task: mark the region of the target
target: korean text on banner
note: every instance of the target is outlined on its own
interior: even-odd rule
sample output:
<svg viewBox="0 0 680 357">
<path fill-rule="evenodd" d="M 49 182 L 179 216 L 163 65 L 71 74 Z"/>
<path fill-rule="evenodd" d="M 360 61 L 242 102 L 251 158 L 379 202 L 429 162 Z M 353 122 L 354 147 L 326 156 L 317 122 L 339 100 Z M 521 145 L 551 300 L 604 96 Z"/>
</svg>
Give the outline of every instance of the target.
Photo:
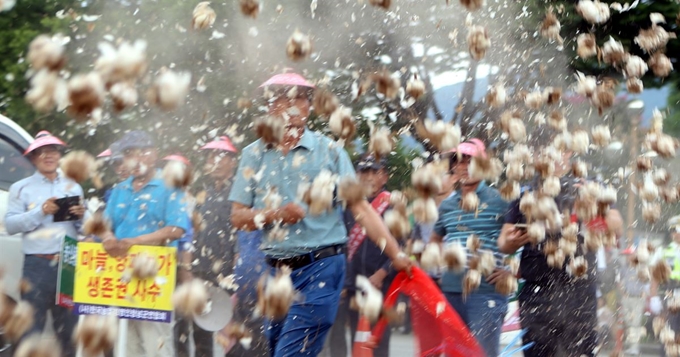
<svg viewBox="0 0 680 357">
<path fill-rule="evenodd" d="M 173 310 L 172 299 L 176 278 L 176 248 L 172 247 L 144 246 L 133 246 L 126 257 L 114 258 L 108 255 L 100 243 L 79 243 L 77 260 L 74 298 L 77 314 L 107 314 L 115 312 L 120 318 L 138 319 L 143 320 L 170 322 Z M 159 271 L 157 277 L 141 280 L 131 275 L 133 257 L 142 252 L 156 258 Z"/>
</svg>

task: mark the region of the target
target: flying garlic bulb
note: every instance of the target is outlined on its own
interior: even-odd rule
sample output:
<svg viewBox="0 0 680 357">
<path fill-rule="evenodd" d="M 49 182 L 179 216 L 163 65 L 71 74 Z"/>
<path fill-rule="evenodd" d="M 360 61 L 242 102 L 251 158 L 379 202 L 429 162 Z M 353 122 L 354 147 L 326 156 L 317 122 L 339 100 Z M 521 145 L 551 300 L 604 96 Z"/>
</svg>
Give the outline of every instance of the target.
<svg viewBox="0 0 680 357">
<path fill-rule="evenodd" d="M 214 23 L 216 18 L 216 14 L 214 10 L 210 7 L 210 2 L 206 1 L 198 3 L 194 10 L 193 9 L 192 26 L 193 30 L 202 30 L 211 27 Z"/>
<path fill-rule="evenodd" d="M 504 87 L 502 83 L 494 86 L 490 88 L 486 96 L 486 100 L 487 104 L 493 108 L 497 108 L 502 107 L 506 103 L 507 97 L 506 89 Z"/>
<path fill-rule="evenodd" d="M 334 135 L 339 138 L 346 141 L 351 139 L 356 131 L 356 127 L 355 122 L 353 118 L 351 109 L 340 105 L 336 110 L 332 112 L 329 121 L 329 128 Z"/>
<path fill-rule="evenodd" d="M 658 259 L 650 265 L 650 271 L 651 275 L 655 281 L 661 284 L 667 283 L 670 279 L 672 271 L 670 266 L 665 259 Z"/>
<path fill-rule="evenodd" d="M 509 202 L 515 200 L 520 197 L 521 189 L 519 183 L 516 181 L 506 181 L 499 187 L 499 192 L 503 200 Z"/>
<path fill-rule="evenodd" d="M 587 34 L 580 34 L 577 39 L 577 55 L 581 58 L 585 60 L 597 55 L 597 48 L 596 39 L 595 35 L 589 33 Z"/>
<path fill-rule="evenodd" d="M 481 274 L 478 270 L 470 268 L 466 273 L 463 280 L 463 296 L 468 296 L 472 292 L 478 289 L 481 282 Z"/>
<path fill-rule="evenodd" d="M 576 237 L 570 238 L 564 238 L 560 239 L 559 244 L 559 248 L 563 251 L 566 256 L 570 256 L 574 254 L 575 254 L 578 249 L 578 237 L 574 236 Z"/>
<path fill-rule="evenodd" d="M 653 164 L 651 158 L 645 156 L 641 156 L 636 159 L 636 166 L 638 171 L 645 172 L 650 170 L 653 166 Z"/>
<path fill-rule="evenodd" d="M 540 32 L 542 36 L 550 40 L 555 41 L 561 44 L 563 43 L 563 40 L 559 33 L 561 28 L 561 25 L 559 21 L 552 11 L 549 11 L 546 15 L 541 25 Z"/>
<path fill-rule="evenodd" d="M 496 292 L 502 295 L 509 295 L 514 293 L 518 288 L 518 283 L 517 278 L 510 274 L 506 274 L 508 275 L 503 276 L 500 280 L 496 282 L 495 287 Z"/>
<path fill-rule="evenodd" d="M 587 274 L 588 265 L 587 262 L 583 256 L 574 257 L 572 256 L 567 268 L 567 272 L 573 277 L 578 278 L 582 277 Z"/>
<path fill-rule="evenodd" d="M 632 55 L 628 57 L 624 70 L 626 76 L 630 77 L 639 78 L 643 77 L 648 70 L 648 66 L 642 58 L 638 56 Z"/>
<path fill-rule="evenodd" d="M 506 177 L 510 180 L 515 181 L 519 181 L 523 179 L 524 175 L 524 168 L 522 163 L 518 161 L 511 161 L 506 167 Z"/>
<path fill-rule="evenodd" d="M 467 39 L 469 51 L 473 59 L 477 60 L 481 60 L 485 55 L 487 50 L 490 46 L 490 40 L 487 32 L 485 28 L 481 26 L 473 26 L 470 27 Z"/>
<path fill-rule="evenodd" d="M 418 78 L 417 74 L 414 74 L 412 78 L 407 82 L 406 93 L 411 97 L 417 100 L 425 93 L 425 83 Z"/>
<path fill-rule="evenodd" d="M 467 260 L 467 256 L 465 250 L 460 243 L 454 242 L 445 245 L 443 253 L 443 260 L 447 268 L 452 271 L 461 272 L 464 270 Z"/>
<path fill-rule="evenodd" d="M 78 324 L 75 328 L 73 338 L 76 343 L 83 348 L 86 356 L 96 356 L 112 350 L 117 340 L 118 332 L 118 318 L 114 315 L 103 316 L 97 315 L 86 315 Z"/>
<path fill-rule="evenodd" d="M 392 151 L 394 143 L 390 130 L 386 127 L 372 127 L 371 131 L 368 149 L 378 159 L 385 157 Z"/>
<path fill-rule="evenodd" d="M 497 158 L 477 156 L 472 158 L 468 169 L 470 177 L 474 179 L 486 180 L 491 182 L 497 181 L 503 170 L 503 165 L 501 161 Z"/>
<path fill-rule="evenodd" d="M 412 185 L 420 197 L 434 197 L 441 192 L 443 183 L 442 182 L 442 178 L 436 166 L 432 164 L 427 164 L 415 170 L 412 174 Z"/>
<path fill-rule="evenodd" d="M 411 230 L 410 224 L 407 217 L 404 216 L 399 212 L 395 210 L 389 210 L 384 213 L 383 217 L 385 224 L 394 238 L 399 239 L 407 238 Z"/>
<path fill-rule="evenodd" d="M 161 109 L 165 111 L 170 111 L 175 109 L 183 104 L 188 93 L 191 79 L 191 74 L 187 72 L 176 72 L 172 70 L 166 70 L 157 76 L 147 94 L 147 99 L 151 104 L 156 105 Z"/>
<path fill-rule="evenodd" d="M 336 182 L 336 176 L 329 171 L 324 169 L 315 177 L 308 191 L 304 196 L 303 200 L 309 207 L 309 214 L 313 216 L 317 216 L 322 214 L 331 210 L 333 205 L 333 198 Z"/>
<path fill-rule="evenodd" d="M 321 116 L 327 117 L 331 115 L 339 106 L 339 100 L 332 92 L 327 89 L 316 89 L 314 95 L 312 102 L 314 109 L 315 113 Z"/>
<path fill-rule="evenodd" d="M 548 122 L 549 126 L 556 130 L 561 131 L 565 131 L 567 128 L 567 122 L 566 118 L 562 112 L 558 110 L 553 110 L 550 114 L 548 118 Z"/>
<path fill-rule="evenodd" d="M 132 271 L 134 276 L 140 279 L 146 279 L 153 278 L 157 275 L 159 270 L 159 266 L 155 257 L 150 255 L 146 253 L 138 253 L 132 261 Z"/>
<path fill-rule="evenodd" d="M 446 122 L 442 120 L 433 120 L 428 118 L 422 121 L 418 120 L 415 125 L 417 135 L 424 141 L 432 144 L 441 152 L 446 152 L 458 146 L 461 136 L 461 130 L 459 126 L 450 122 Z"/>
<path fill-rule="evenodd" d="M 443 257 L 440 248 L 439 244 L 431 242 L 426 244 L 424 249 L 421 255 L 420 264 L 423 270 L 430 272 L 436 271 L 443 266 Z"/>
<path fill-rule="evenodd" d="M 671 177 L 667 170 L 663 168 L 657 168 L 652 174 L 652 179 L 655 185 L 660 186 L 665 185 L 669 182 Z"/>
<path fill-rule="evenodd" d="M 58 357 L 62 356 L 61 346 L 56 338 L 53 334 L 43 333 L 41 334 L 33 334 L 22 340 L 19 344 L 14 354 L 14 357 Z M 2 8 L 0 0 L 0 11 Z"/>
<path fill-rule="evenodd" d="M 547 103 L 548 99 L 548 93 L 543 91 L 536 91 L 526 94 L 524 102 L 527 108 L 536 110 L 541 108 L 545 104 Z"/>
<path fill-rule="evenodd" d="M 461 204 L 461 209 L 465 211 L 472 212 L 476 212 L 478 209 L 480 202 L 479 198 L 475 192 L 470 192 L 466 194 L 462 197 Z"/>
<path fill-rule="evenodd" d="M 137 104 L 138 100 L 138 94 L 136 89 L 133 83 L 129 82 L 119 82 L 112 85 L 109 91 L 112 99 L 114 110 L 118 112 L 122 111 L 128 108 L 132 107 Z"/>
<path fill-rule="evenodd" d="M 467 237 L 466 244 L 466 248 L 470 253 L 475 254 L 478 252 L 482 245 L 482 244 L 481 240 L 479 236 L 475 234 L 471 234 Z"/>
<path fill-rule="evenodd" d="M 555 197 L 560 194 L 561 188 L 561 184 L 559 178 L 554 176 L 550 176 L 544 180 L 541 192 L 546 195 L 550 197 Z"/>
<path fill-rule="evenodd" d="M 522 120 L 515 118 L 511 118 L 508 124 L 508 135 L 510 139 L 514 143 L 520 143 L 526 141 L 526 128 Z"/>
<path fill-rule="evenodd" d="M 642 211 L 643 219 L 650 223 L 655 223 L 660 218 L 661 212 L 661 206 L 657 203 L 643 203 Z"/>
<path fill-rule="evenodd" d="M 591 76 L 587 76 L 580 72 L 577 72 L 575 76 L 577 80 L 576 88 L 576 92 L 580 95 L 586 96 L 587 97 L 591 97 L 595 92 L 597 86 L 597 82 L 595 77 Z"/>
<path fill-rule="evenodd" d="M 373 6 L 382 8 L 386 10 L 388 10 L 391 4 L 391 0 L 369 0 L 369 3 Z"/>
<path fill-rule="evenodd" d="M 625 51 L 621 42 L 617 41 L 612 37 L 603 45 L 602 50 L 603 61 L 607 64 L 616 66 L 624 62 L 627 58 L 627 54 Z"/>
<path fill-rule="evenodd" d="M 527 233 L 533 245 L 540 243 L 545 240 L 546 230 L 545 222 L 537 221 L 530 224 L 527 229 Z"/>
<path fill-rule="evenodd" d="M 487 277 L 493 273 L 496 267 L 496 260 L 492 251 L 485 250 L 480 252 L 480 257 L 479 262 L 478 269 L 482 275 Z"/>
<path fill-rule="evenodd" d="M 243 15 L 248 16 L 254 18 L 256 18 L 258 14 L 260 9 L 260 5 L 259 0 L 240 0 L 240 8 Z"/>
<path fill-rule="evenodd" d="M 283 318 L 287 315 L 291 305 L 296 298 L 296 292 L 291 277 L 292 270 L 289 267 L 285 266 L 278 270 L 275 276 L 264 275 L 260 280 L 258 284 L 258 300 L 256 308 L 256 315 L 262 315 L 273 320 L 279 320 Z"/>
<path fill-rule="evenodd" d="M 656 77 L 663 78 L 668 77 L 673 69 L 673 66 L 670 60 L 665 54 L 657 52 L 653 56 L 649 58 L 648 63 Z"/>
<path fill-rule="evenodd" d="M 254 120 L 254 125 L 257 136 L 267 144 L 272 145 L 276 145 L 282 141 L 285 133 L 285 120 L 282 118 L 277 116 L 265 115 L 266 116 L 259 117 Z"/>
<path fill-rule="evenodd" d="M 642 81 L 638 78 L 633 77 L 626 79 L 626 83 L 627 91 L 632 94 L 637 94 L 642 93 L 644 89 L 644 85 Z"/>
<path fill-rule="evenodd" d="M 615 97 L 615 93 L 612 86 L 609 84 L 601 84 L 597 86 L 597 87 L 595 92 L 591 98 L 591 101 L 594 106 L 598 108 L 598 114 L 602 115 L 603 111 L 611 107 L 614 103 Z"/>
<path fill-rule="evenodd" d="M 94 68 L 96 72 L 100 74 L 107 86 L 107 88 L 116 83 L 126 81 L 133 81 L 143 76 L 147 68 L 146 50 L 147 46 L 147 42 L 143 40 L 137 40 L 131 44 L 126 41 L 122 42 L 117 48 L 112 44 L 108 42 L 99 42 L 98 47 L 101 54 L 95 63 Z"/>
<path fill-rule="evenodd" d="M 102 105 L 105 97 L 105 89 L 104 84 L 100 76 L 96 72 L 92 72 L 86 75 L 80 74 L 73 77 L 68 83 L 68 91 L 71 104 L 68 109 L 68 112 L 75 117 L 81 119 L 85 118 Z"/>
<path fill-rule="evenodd" d="M 603 148 L 609 145 L 611 138 L 610 128 L 606 125 L 597 125 L 592 128 L 592 134 L 593 144 L 599 147 Z"/>
<path fill-rule="evenodd" d="M 607 21 L 610 17 L 610 11 L 608 3 L 602 3 L 596 0 L 595 1 L 587 0 L 580 0 L 576 7 L 577 12 L 588 22 L 591 24 L 601 24 Z"/>
<path fill-rule="evenodd" d="M 475 11 L 479 9 L 483 6 L 484 6 L 485 1 L 483 0 L 460 0 L 461 5 L 462 5 L 469 11 Z"/>
<path fill-rule="evenodd" d="M 16 341 L 30 329 L 34 323 L 34 310 L 31 304 L 26 301 L 19 301 L 7 318 L 3 326 L 3 333 L 12 341 Z"/>
<path fill-rule="evenodd" d="M 58 38 L 50 38 L 48 35 L 42 34 L 33 39 L 29 45 L 28 53 L 26 57 L 32 68 L 37 71 L 44 69 L 57 72 L 66 65 L 65 47 L 58 42 Z"/>
<path fill-rule="evenodd" d="M 58 73 L 46 69 L 42 69 L 30 79 L 31 88 L 26 94 L 25 99 L 36 111 L 43 112 L 48 112 L 54 109 L 56 105 L 59 111 L 68 105 L 68 91 L 66 81 L 59 77 Z"/>
<path fill-rule="evenodd" d="M 312 49 L 311 41 L 308 35 L 304 34 L 298 30 L 295 30 L 294 32 L 288 40 L 286 46 L 286 53 L 289 59 L 293 61 L 299 61 L 303 60 L 307 58 L 311 55 Z"/>
<path fill-rule="evenodd" d="M 638 35 L 634 38 L 634 42 L 647 53 L 652 53 L 657 50 L 665 47 L 670 39 L 675 39 L 677 36 L 673 33 L 669 33 L 661 26 L 654 24 L 648 29 L 641 29 Z"/>
<path fill-rule="evenodd" d="M 375 88 L 377 92 L 383 95 L 386 99 L 390 100 L 395 98 L 398 94 L 401 87 L 401 83 L 399 78 L 392 76 L 388 71 L 384 70 L 380 72 L 372 74 L 369 78 L 371 82 L 375 83 Z"/>
<path fill-rule="evenodd" d="M 60 167 L 65 176 L 80 184 L 81 184 L 93 176 L 96 168 L 95 158 L 90 153 L 80 150 L 70 152 L 63 157 L 60 163 Z"/>
<path fill-rule="evenodd" d="M 414 217 L 417 222 L 424 223 L 434 223 L 438 218 L 438 212 L 436 203 L 433 198 L 418 198 L 413 201 L 413 206 L 412 206 Z"/>
<path fill-rule="evenodd" d="M 357 275 L 355 284 L 357 289 L 355 297 L 355 301 L 359 309 L 359 314 L 367 318 L 372 323 L 376 322 L 380 315 L 382 308 L 383 296 L 382 292 L 375 287 L 370 281 L 369 279 L 362 275 Z"/>
</svg>

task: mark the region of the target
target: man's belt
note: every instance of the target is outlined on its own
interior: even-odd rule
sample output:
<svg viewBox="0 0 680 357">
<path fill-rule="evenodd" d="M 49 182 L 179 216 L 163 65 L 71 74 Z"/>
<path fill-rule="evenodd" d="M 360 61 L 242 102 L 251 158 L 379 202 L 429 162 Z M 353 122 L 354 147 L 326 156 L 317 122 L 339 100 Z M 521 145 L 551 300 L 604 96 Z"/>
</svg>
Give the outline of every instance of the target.
<svg viewBox="0 0 680 357">
<path fill-rule="evenodd" d="M 30 256 L 39 258 L 47 260 L 58 260 L 60 255 L 59 253 L 55 253 L 53 254 L 27 254 L 27 256 Z"/>
<path fill-rule="evenodd" d="M 280 259 L 270 257 L 266 257 L 266 260 L 269 265 L 273 267 L 277 267 L 287 266 L 294 270 L 302 268 L 319 260 L 344 253 L 344 245 L 335 245 L 327 247 L 309 253 L 293 257 Z"/>
</svg>

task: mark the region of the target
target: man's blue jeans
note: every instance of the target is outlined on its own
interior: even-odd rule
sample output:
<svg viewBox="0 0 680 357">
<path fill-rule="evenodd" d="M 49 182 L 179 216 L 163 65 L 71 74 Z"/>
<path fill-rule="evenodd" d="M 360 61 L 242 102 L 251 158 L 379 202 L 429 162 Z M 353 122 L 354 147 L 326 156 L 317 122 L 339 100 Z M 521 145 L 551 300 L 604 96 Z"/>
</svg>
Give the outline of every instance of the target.
<svg viewBox="0 0 680 357">
<path fill-rule="evenodd" d="M 445 295 L 448 301 L 461 318 L 466 324 L 481 346 L 485 351 L 487 356 L 492 357 L 498 356 L 502 326 L 508 307 L 507 297 L 499 294 L 478 294 L 472 293 L 464 299 L 462 294 L 445 292 Z"/>
<path fill-rule="evenodd" d="M 268 321 L 265 327 L 265 333 L 270 345 L 271 356 L 276 357 L 307 356 L 317 356 L 321 351 L 328 332 L 335 321 L 345 274 L 346 259 L 344 253 L 316 261 L 292 272 L 291 277 L 296 291 L 300 294 L 300 298 L 293 303 L 286 318 L 280 321 Z"/>
</svg>

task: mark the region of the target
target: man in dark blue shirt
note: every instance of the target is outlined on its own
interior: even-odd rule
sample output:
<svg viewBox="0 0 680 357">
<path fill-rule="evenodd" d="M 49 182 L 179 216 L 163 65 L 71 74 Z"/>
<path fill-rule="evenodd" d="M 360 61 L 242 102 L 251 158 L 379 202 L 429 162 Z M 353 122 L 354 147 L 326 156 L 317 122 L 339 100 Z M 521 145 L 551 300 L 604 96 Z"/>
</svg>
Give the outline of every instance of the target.
<svg viewBox="0 0 680 357">
<path fill-rule="evenodd" d="M 519 199 L 511 203 L 498 243 L 500 252 L 511 254 L 521 249 L 520 274 L 526 283 L 518 294 L 521 324 L 526 331 L 523 341 L 525 345 L 533 341 L 534 345 L 524 351 L 524 356 L 529 357 L 555 356 L 560 352 L 575 356 L 594 356 L 597 345 L 597 304 L 596 295 L 597 285 L 596 256 L 595 252 L 584 253 L 587 264 L 587 274 L 579 278 L 571 277 L 566 270 L 567 262 L 559 269 L 548 265 L 546 256 L 543 252 L 543 242 L 532 246 L 525 228 L 516 228 L 516 224 L 526 224 L 526 218 L 519 209 Z M 568 174 L 570 152 L 565 152 L 560 163 L 556 164 L 556 176 L 561 178 L 561 192 L 555 199 L 561 212 L 565 209 L 572 211 L 580 181 Z M 608 229 L 619 232 L 621 224 L 620 215 L 616 209 L 609 209 L 606 218 Z M 546 236 L 546 241 L 561 238 L 560 232 Z M 583 245 L 583 236 L 579 234 L 579 246 Z M 580 246 L 576 255 L 581 255 L 582 250 Z"/>
</svg>

